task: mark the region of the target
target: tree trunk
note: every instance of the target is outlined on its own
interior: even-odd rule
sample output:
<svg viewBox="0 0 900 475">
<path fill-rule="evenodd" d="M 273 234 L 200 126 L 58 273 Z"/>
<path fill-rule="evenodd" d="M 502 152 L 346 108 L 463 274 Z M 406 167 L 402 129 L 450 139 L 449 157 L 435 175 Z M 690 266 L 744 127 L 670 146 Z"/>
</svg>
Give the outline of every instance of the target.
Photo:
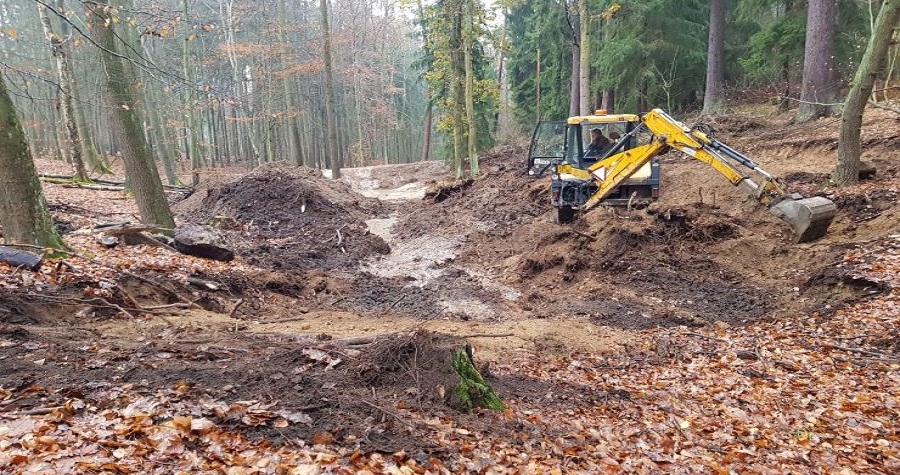
<svg viewBox="0 0 900 475">
<path fill-rule="evenodd" d="M 454 162 L 457 180 L 464 176 L 465 133 L 464 125 L 465 121 L 465 63 L 463 51 L 463 34 L 462 30 L 463 0 L 454 0 L 451 7 L 446 13 L 451 24 L 448 41 L 448 45 L 450 60 L 450 71 L 452 87 L 453 101 L 452 110 L 454 149 Z"/>
<path fill-rule="evenodd" d="M 889 0 L 883 4 L 876 20 L 874 29 L 856 74 L 843 109 L 841 121 L 841 130 L 838 151 L 838 160 L 833 179 L 839 185 L 850 185 L 858 182 L 859 174 L 861 149 L 860 136 L 863 111 L 873 88 L 878 70 L 889 48 L 894 29 L 900 20 L 900 0 Z"/>
<path fill-rule="evenodd" d="M 335 114 L 335 101 L 330 29 L 328 14 L 328 0 L 320 0 L 320 22 L 323 38 L 323 57 L 325 73 L 325 119 L 327 127 L 327 152 L 330 156 L 330 164 L 332 172 L 332 178 L 336 179 L 340 177 L 341 158 L 338 149 L 338 145 Z"/>
<path fill-rule="evenodd" d="M 576 21 L 571 23 L 573 24 L 573 44 L 570 85 L 571 83 L 570 100 L 570 105 L 569 116 L 575 116 L 579 115 L 580 101 L 580 42 L 580 21 Z"/>
<path fill-rule="evenodd" d="M 419 161 L 425 161 L 429 160 L 430 156 L 433 116 L 433 107 L 431 94 L 431 90 L 427 89 L 427 101 L 425 113 L 425 118 L 423 126 L 423 143 Z"/>
<path fill-rule="evenodd" d="M 62 249 L 64 245 L 53 225 L 35 169 L 32 157 L 22 128 L 2 76 L 0 74 L 0 185 L 3 191 L 0 195 L 0 225 L 2 225 L 4 242 L 35 245 Z"/>
<path fill-rule="evenodd" d="M 703 110 L 703 114 L 721 114 L 725 112 L 726 106 L 723 93 L 724 71 L 724 51 L 726 20 L 726 0 L 710 0 L 710 23 L 708 45 L 708 58 Z"/>
<path fill-rule="evenodd" d="M 608 114 L 614 113 L 615 107 L 615 90 L 610 88 L 602 91 L 601 106 Z M 603 40 L 604 45 L 608 43 L 610 39 L 610 24 L 615 12 L 612 12 L 604 15 Z M 608 9 L 605 13 L 609 12 Z"/>
<path fill-rule="evenodd" d="M 476 121 L 474 103 L 474 73 L 472 55 L 472 50 L 474 42 L 474 19 L 471 14 L 474 7 L 467 2 L 465 9 L 466 13 L 464 16 L 465 25 L 463 35 L 463 45 L 465 80 L 465 98 L 466 120 L 467 124 L 466 128 L 468 140 L 468 153 L 470 172 L 473 178 L 478 176 L 479 172 L 479 164 L 477 152 L 477 135 L 478 131 Z"/>
<path fill-rule="evenodd" d="M 139 118 L 137 114 L 140 106 L 139 96 L 134 89 L 136 79 L 124 62 L 128 59 L 118 53 L 117 37 L 113 29 L 114 24 L 109 12 L 98 4 L 86 4 L 90 27 L 97 43 L 104 48 L 101 59 L 106 72 L 110 115 L 109 125 L 111 133 L 120 139 L 128 184 L 134 193 L 135 199 L 143 223 L 168 228 L 174 228 L 174 222 L 157 169 L 148 149 Z"/>
<path fill-rule="evenodd" d="M 282 86 L 284 93 L 284 104 L 288 110 L 285 116 L 286 120 L 288 149 L 287 158 L 296 165 L 303 165 L 303 156 L 298 121 L 296 115 L 298 110 L 294 93 L 292 79 L 290 75 L 282 73 Z M 289 25 L 287 18 L 285 0 L 278 0 L 278 37 L 279 43 L 288 50 L 281 54 L 282 69 L 286 71 L 289 66 L 288 56 L 292 48 L 286 37 L 285 30 Z"/>
<path fill-rule="evenodd" d="M 535 122 L 539 122 L 542 116 L 541 112 L 541 50 L 538 46 L 536 53 L 536 63 L 535 86 L 535 94 L 536 98 L 535 100 L 536 104 L 535 109 Z"/>
<path fill-rule="evenodd" d="M 482 375 L 475 366 L 472 356 L 472 352 L 470 345 L 453 349 L 451 356 L 451 367 L 453 371 L 459 378 L 459 383 L 448 396 L 448 406 L 463 412 L 468 413 L 477 408 L 490 409 L 497 411 L 505 410 L 506 406 L 491 387 L 485 381 Z"/>
<path fill-rule="evenodd" d="M 151 106 L 146 113 L 150 126 L 149 140 L 151 144 L 155 144 L 169 185 L 181 185 L 176 173 L 176 152 L 167 134 L 166 121 L 164 115 L 166 108 L 163 104 L 159 90 L 159 84 L 145 82 L 146 98 Z M 142 41 L 143 51 L 147 59 L 155 56 L 152 47 L 153 41 Z"/>
<path fill-rule="evenodd" d="M 199 183 L 199 176 L 198 171 L 203 165 L 200 155 L 199 147 L 197 137 L 197 122 L 195 114 L 194 93 L 192 86 L 188 85 L 185 89 L 184 116 L 186 139 L 186 145 L 185 152 L 190 161 L 191 169 L 192 184 L 195 186 Z M 187 82 L 190 83 L 193 81 L 193 69 L 191 65 L 191 43 L 196 35 L 193 33 L 187 33 L 184 38 L 182 48 L 182 71 Z M 188 0 L 183 0 L 183 11 L 185 20 L 189 20 L 189 5 Z"/>
<path fill-rule="evenodd" d="M 590 18 L 587 4 L 587 0 L 578 0 L 579 22 L 580 27 L 579 72 L 579 115 L 588 115 L 593 113 L 593 109 L 590 105 Z"/>
<path fill-rule="evenodd" d="M 610 114 L 614 113 L 615 107 L 615 89 L 607 89 L 603 91 L 602 108 Z"/>
<path fill-rule="evenodd" d="M 797 115 L 798 121 L 803 122 L 828 115 L 833 112 L 838 90 L 837 79 L 834 69 L 834 40 L 836 0 L 809 0 L 803 75 L 801 86 L 800 103 Z"/>
<path fill-rule="evenodd" d="M 50 42 L 52 55 L 55 59 L 55 63 L 58 82 L 57 96 L 59 100 L 59 107 L 66 134 L 67 142 L 63 152 L 73 167 L 73 180 L 78 181 L 87 181 L 87 176 L 82 155 L 82 147 L 73 107 L 72 94 L 74 86 L 72 63 L 66 50 L 62 38 L 53 31 L 50 20 L 43 5 L 38 5 L 39 13 L 46 39 Z"/>
</svg>

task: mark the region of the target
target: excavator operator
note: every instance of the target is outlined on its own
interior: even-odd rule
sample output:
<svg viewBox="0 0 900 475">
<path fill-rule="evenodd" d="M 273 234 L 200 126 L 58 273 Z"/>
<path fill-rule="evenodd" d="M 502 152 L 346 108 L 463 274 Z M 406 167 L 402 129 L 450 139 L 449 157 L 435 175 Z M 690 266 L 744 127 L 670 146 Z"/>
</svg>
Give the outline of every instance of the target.
<svg viewBox="0 0 900 475">
<path fill-rule="evenodd" d="M 591 130 L 591 143 L 584 155 L 586 160 L 593 162 L 602 157 L 603 157 L 613 144 L 608 138 L 604 136 L 600 128 L 595 128 Z"/>
</svg>

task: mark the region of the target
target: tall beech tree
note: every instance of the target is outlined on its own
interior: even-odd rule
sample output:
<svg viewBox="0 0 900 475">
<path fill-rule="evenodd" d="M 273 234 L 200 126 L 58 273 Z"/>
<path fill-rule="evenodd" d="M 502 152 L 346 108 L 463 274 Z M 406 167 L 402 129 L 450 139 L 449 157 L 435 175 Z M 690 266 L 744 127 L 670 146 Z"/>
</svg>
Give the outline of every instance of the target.
<svg viewBox="0 0 900 475">
<path fill-rule="evenodd" d="M 126 65 L 128 58 L 119 52 L 122 39 L 114 30 L 114 25 L 118 23 L 115 9 L 99 3 L 87 3 L 86 6 L 91 32 L 97 44 L 102 48 L 101 59 L 106 72 L 107 98 L 110 112 L 109 123 L 112 135 L 119 139 L 129 187 L 133 192 L 141 218 L 145 223 L 174 229 L 174 222 L 157 169 L 146 142 L 146 138 L 138 112 L 143 105 L 142 99 L 135 88 L 136 79 L 132 68 Z"/>
<path fill-rule="evenodd" d="M 322 56 L 324 64 L 325 112 L 325 118 L 327 134 L 327 152 L 330 156 L 330 164 L 332 172 L 332 177 L 336 179 L 340 177 L 341 157 L 338 145 L 335 112 L 335 101 L 331 35 L 329 16 L 328 0 L 320 0 L 320 24 L 322 35 Z"/>
<path fill-rule="evenodd" d="M 496 79 L 486 77 L 489 68 L 482 44 L 484 16 L 483 5 L 477 0 L 439 0 L 433 5 L 424 9 L 424 30 L 427 35 L 425 45 L 429 68 L 425 75 L 441 114 L 437 129 L 446 134 L 445 155 L 451 157 L 451 167 L 458 177 L 464 176 L 467 164 L 470 175 L 475 176 L 479 173 L 477 152 L 493 144 L 490 122 L 496 119 L 494 100 L 497 89 Z"/>
<path fill-rule="evenodd" d="M 63 38 L 54 30 L 44 5 L 37 5 L 45 37 L 49 41 L 52 56 L 55 60 L 55 66 L 59 87 L 57 93 L 59 108 L 68 143 L 63 152 L 73 169 L 73 179 L 77 181 L 86 181 L 87 177 L 83 157 L 83 150 L 79 131 L 76 121 L 76 116 L 73 106 L 74 77 L 72 64 Z"/>
<path fill-rule="evenodd" d="M 27 244 L 62 249 L 64 245 L 53 225 L 35 169 L 33 160 L 25 136 L 2 74 L 0 74 L 0 223 L 2 227 L 3 239 L 7 243 Z"/>
</svg>

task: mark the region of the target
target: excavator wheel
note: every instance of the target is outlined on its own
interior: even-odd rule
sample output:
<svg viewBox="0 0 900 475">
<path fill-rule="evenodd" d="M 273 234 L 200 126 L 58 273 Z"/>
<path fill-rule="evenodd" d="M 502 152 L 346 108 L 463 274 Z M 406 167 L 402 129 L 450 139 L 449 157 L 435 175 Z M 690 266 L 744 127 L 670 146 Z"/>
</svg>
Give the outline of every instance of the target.
<svg viewBox="0 0 900 475">
<path fill-rule="evenodd" d="M 823 197 L 813 197 L 798 199 L 784 199 L 770 208 L 771 212 L 789 225 L 797 237 L 797 242 L 806 242 L 815 240 L 824 236 L 836 213 L 837 207 L 831 200 Z"/>
<path fill-rule="evenodd" d="M 557 224 L 563 224 L 568 223 L 573 221 L 575 216 L 575 210 L 570 206 L 561 206 L 557 207 L 554 207 L 554 222 Z"/>
</svg>

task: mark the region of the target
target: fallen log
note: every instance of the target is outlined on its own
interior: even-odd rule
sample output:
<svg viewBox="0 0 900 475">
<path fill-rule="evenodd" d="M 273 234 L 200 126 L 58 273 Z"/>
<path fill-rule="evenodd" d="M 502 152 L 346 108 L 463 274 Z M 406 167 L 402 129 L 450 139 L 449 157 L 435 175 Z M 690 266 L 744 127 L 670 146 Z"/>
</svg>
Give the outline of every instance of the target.
<svg viewBox="0 0 900 475">
<path fill-rule="evenodd" d="M 26 251 L 5 246 L 0 246 L 0 261 L 8 264 L 14 267 L 23 267 L 36 272 L 41 267 L 43 259 L 40 255 Z"/>
<path fill-rule="evenodd" d="M 40 174 L 39 177 L 41 181 L 58 184 L 75 184 L 73 176 L 69 175 Z M 94 178 L 83 184 L 89 185 L 93 184 L 100 185 L 106 185 L 123 189 L 125 184 L 124 182 L 99 179 Z M 163 188 L 168 191 L 174 191 L 182 193 L 191 193 L 195 190 L 191 187 L 182 185 L 175 185 L 163 184 Z M 86 186 L 85 188 L 90 188 L 90 186 Z"/>
<path fill-rule="evenodd" d="M 216 291 L 221 287 L 217 283 L 197 278 L 193 277 L 188 277 L 187 282 L 191 285 L 197 286 L 203 288 L 207 290 Z"/>
</svg>

